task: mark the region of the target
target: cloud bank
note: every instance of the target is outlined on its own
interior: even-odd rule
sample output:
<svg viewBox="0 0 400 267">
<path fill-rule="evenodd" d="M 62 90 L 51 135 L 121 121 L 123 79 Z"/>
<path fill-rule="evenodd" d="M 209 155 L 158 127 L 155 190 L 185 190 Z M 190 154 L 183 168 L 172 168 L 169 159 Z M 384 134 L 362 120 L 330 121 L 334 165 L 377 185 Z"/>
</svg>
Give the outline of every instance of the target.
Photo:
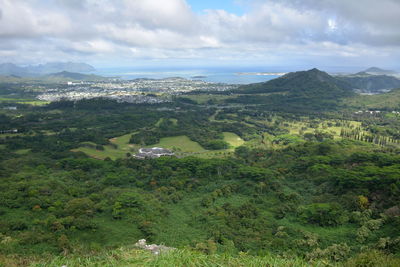
<svg viewBox="0 0 400 267">
<path fill-rule="evenodd" d="M 337 0 L 243 0 L 238 2 L 247 10 L 242 16 L 222 10 L 207 9 L 199 13 L 194 12 L 190 5 L 190 1 L 178 0 L 0 0 L 0 62 L 12 61 L 19 63 L 37 63 L 60 60 L 73 60 L 86 61 L 103 65 L 132 65 L 146 62 L 205 63 L 216 62 L 230 64 L 285 65 L 290 64 L 359 65 L 378 64 L 395 67 L 400 58 L 400 32 L 397 27 L 400 23 L 400 0 L 367 0 L 359 1 Z"/>
</svg>

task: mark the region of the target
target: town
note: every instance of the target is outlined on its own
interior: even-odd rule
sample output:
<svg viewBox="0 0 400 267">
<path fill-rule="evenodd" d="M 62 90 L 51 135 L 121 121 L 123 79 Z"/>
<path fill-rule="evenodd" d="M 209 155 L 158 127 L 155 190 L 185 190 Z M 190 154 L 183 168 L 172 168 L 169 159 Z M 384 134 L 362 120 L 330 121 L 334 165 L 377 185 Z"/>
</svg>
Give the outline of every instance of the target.
<svg viewBox="0 0 400 267">
<path fill-rule="evenodd" d="M 37 97 L 39 100 L 50 101 L 57 101 L 62 99 L 73 100 L 78 100 L 88 98 L 104 97 L 114 99 L 122 102 L 141 103 L 157 103 L 168 102 L 171 95 L 177 95 L 193 91 L 223 91 L 236 89 L 239 85 L 207 82 L 200 80 L 190 80 L 177 77 L 172 78 L 158 79 L 146 79 L 124 80 L 114 79 L 110 81 L 90 82 L 71 82 L 63 83 L 51 88 L 40 87 L 40 92 Z"/>
</svg>

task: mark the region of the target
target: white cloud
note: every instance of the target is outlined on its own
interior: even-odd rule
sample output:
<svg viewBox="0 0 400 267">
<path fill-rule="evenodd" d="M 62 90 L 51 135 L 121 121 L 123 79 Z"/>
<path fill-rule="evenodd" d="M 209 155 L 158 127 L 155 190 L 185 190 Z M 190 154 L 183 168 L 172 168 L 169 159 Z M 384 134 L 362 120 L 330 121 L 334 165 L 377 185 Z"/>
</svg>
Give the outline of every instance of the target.
<svg viewBox="0 0 400 267">
<path fill-rule="evenodd" d="M 57 60 L 61 57 L 67 60 L 80 59 L 94 61 L 101 59 L 105 61 L 115 58 L 164 59 L 180 59 L 241 60 L 268 60 L 268 62 L 289 62 L 294 60 L 315 61 L 322 58 L 343 63 L 343 59 L 362 62 L 367 58 L 386 58 L 392 62 L 399 61 L 400 33 L 397 28 L 400 23 L 400 2 L 396 0 L 365 0 L 361 1 L 337 0 L 304 0 L 300 1 L 282 0 L 258 0 L 242 1 L 242 5 L 247 4 L 246 13 L 242 15 L 232 14 L 223 10 L 207 10 L 199 14 L 194 13 L 185 0 L 0 0 L 0 54 L 4 60 L 19 61 Z"/>
</svg>

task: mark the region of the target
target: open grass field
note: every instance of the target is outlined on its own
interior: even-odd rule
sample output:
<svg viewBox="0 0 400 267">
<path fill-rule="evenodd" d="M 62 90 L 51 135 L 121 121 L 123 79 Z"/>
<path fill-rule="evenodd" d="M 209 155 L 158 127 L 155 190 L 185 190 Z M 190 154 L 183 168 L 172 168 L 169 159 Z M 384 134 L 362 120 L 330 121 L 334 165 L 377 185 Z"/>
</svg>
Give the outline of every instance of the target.
<svg viewBox="0 0 400 267">
<path fill-rule="evenodd" d="M 98 150 L 94 148 L 90 147 L 83 146 L 72 150 L 74 152 L 82 152 L 86 154 L 91 157 L 98 159 L 104 159 L 108 157 L 114 160 L 118 158 L 122 158 L 126 157 L 126 151 L 125 153 L 119 149 L 115 149 L 109 146 L 104 146 L 104 150 Z"/>
<path fill-rule="evenodd" d="M 230 146 L 230 148 L 222 150 L 207 150 L 200 146 L 198 143 L 191 140 L 186 136 L 178 136 L 161 138 L 159 143 L 147 146 L 148 147 L 160 147 L 173 150 L 179 156 L 191 155 L 205 158 L 218 157 L 222 157 L 234 151 L 234 148 L 244 144 L 244 141 L 236 134 L 229 132 L 223 132 L 224 139 Z M 133 133 L 132 133 L 110 139 L 110 142 L 114 145 L 109 145 L 103 146 L 104 150 L 99 150 L 95 148 L 96 144 L 89 142 L 82 143 L 82 146 L 71 151 L 78 152 L 82 152 L 94 158 L 100 159 L 104 159 L 108 157 L 112 159 L 123 158 L 127 157 L 127 153 L 135 154 L 140 147 L 137 145 L 129 144 L 129 139 Z"/>
<path fill-rule="evenodd" d="M 89 142 L 83 143 L 81 147 L 71 150 L 77 152 L 82 152 L 94 158 L 100 159 L 104 159 L 108 157 L 114 160 L 118 158 L 125 158 L 127 153 L 135 153 L 139 147 L 129 143 L 130 136 L 134 133 L 132 133 L 121 136 L 110 139 L 110 142 L 117 146 L 115 147 L 110 145 L 104 146 L 104 150 L 99 150 L 95 149 L 96 144 Z M 88 145 L 90 146 L 85 146 L 85 144 Z"/>
<path fill-rule="evenodd" d="M 235 96 L 221 95 L 202 94 L 198 95 L 185 95 L 185 98 L 188 98 L 198 103 L 199 104 L 205 104 L 210 100 L 216 103 L 220 103 L 227 99 L 235 98 Z"/>
<path fill-rule="evenodd" d="M 225 132 L 223 133 L 224 137 L 224 141 L 225 141 L 233 148 L 235 148 L 244 144 L 244 140 L 234 133 L 230 132 Z"/>
<path fill-rule="evenodd" d="M 21 155 L 23 155 L 28 153 L 32 150 L 30 149 L 18 149 L 20 150 L 16 150 L 14 153 Z"/>
<path fill-rule="evenodd" d="M 11 103 L 18 104 L 22 104 L 38 106 L 46 105 L 50 103 L 49 101 L 45 101 L 34 99 L 27 99 L 9 98 L 0 98 L 0 103 L 8 103 L 13 104 Z"/>
<path fill-rule="evenodd" d="M 161 138 L 159 143 L 157 144 L 151 145 L 146 147 L 160 147 L 174 150 L 174 151 L 190 153 L 200 153 L 206 151 L 205 149 L 201 147 L 198 143 L 191 140 L 186 136 L 178 136 L 174 137 L 171 137 Z"/>
<path fill-rule="evenodd" d="M 172 122 L 174 126 L 177 126 L 178 124 L 178 120 L 174 118 L 169 118 L 171 119 L 167 119 Z M 157 127 L 159 127 L 161 123 L 166 119 L 164 118 L 160 118 L 155 125 Z"/>
<path fill-rule="evenodd" d="M 340 133 L 342 129 L 354 129 L 361 126 L 361 122 L 355 121 L 346 121 L 348 122 L 350 127 L 336 126 L 334 121 L 324 121 L 319 123 L 317 127 L 318 128 L 313 128 L 309 127 L 308 123 L 299 121 L 300 122 L 293 122 L 289 123 L 289 126 L 285 128 L 290 131 L 288 132 L 293 135 L 298 135 L 301 131 L 304 135 L 304 133 L 313 133 L 317 130 L 320 131 L 327 132 L 333 135 L 335 139 L 340 137 Z"/>
</svg>

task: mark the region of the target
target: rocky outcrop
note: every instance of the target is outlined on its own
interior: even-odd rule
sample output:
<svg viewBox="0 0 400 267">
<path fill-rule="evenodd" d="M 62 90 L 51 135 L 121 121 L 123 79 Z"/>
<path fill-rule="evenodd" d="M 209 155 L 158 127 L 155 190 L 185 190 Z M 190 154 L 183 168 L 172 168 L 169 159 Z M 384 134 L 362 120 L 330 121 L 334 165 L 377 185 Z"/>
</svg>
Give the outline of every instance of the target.
<svg viewBox="0 0 400 267">
<path fill-rule="evenodd" d="M 152 244 L 148 245 L 146 239 L 141 239 L 134 245 L 138 248 L 151 251 L 153 254 L 158 255 L 158 254 L 167 252 L 176 249 L 172 247 L 163 246 L 165 245 L 160 245 Z"/>
</svg>

